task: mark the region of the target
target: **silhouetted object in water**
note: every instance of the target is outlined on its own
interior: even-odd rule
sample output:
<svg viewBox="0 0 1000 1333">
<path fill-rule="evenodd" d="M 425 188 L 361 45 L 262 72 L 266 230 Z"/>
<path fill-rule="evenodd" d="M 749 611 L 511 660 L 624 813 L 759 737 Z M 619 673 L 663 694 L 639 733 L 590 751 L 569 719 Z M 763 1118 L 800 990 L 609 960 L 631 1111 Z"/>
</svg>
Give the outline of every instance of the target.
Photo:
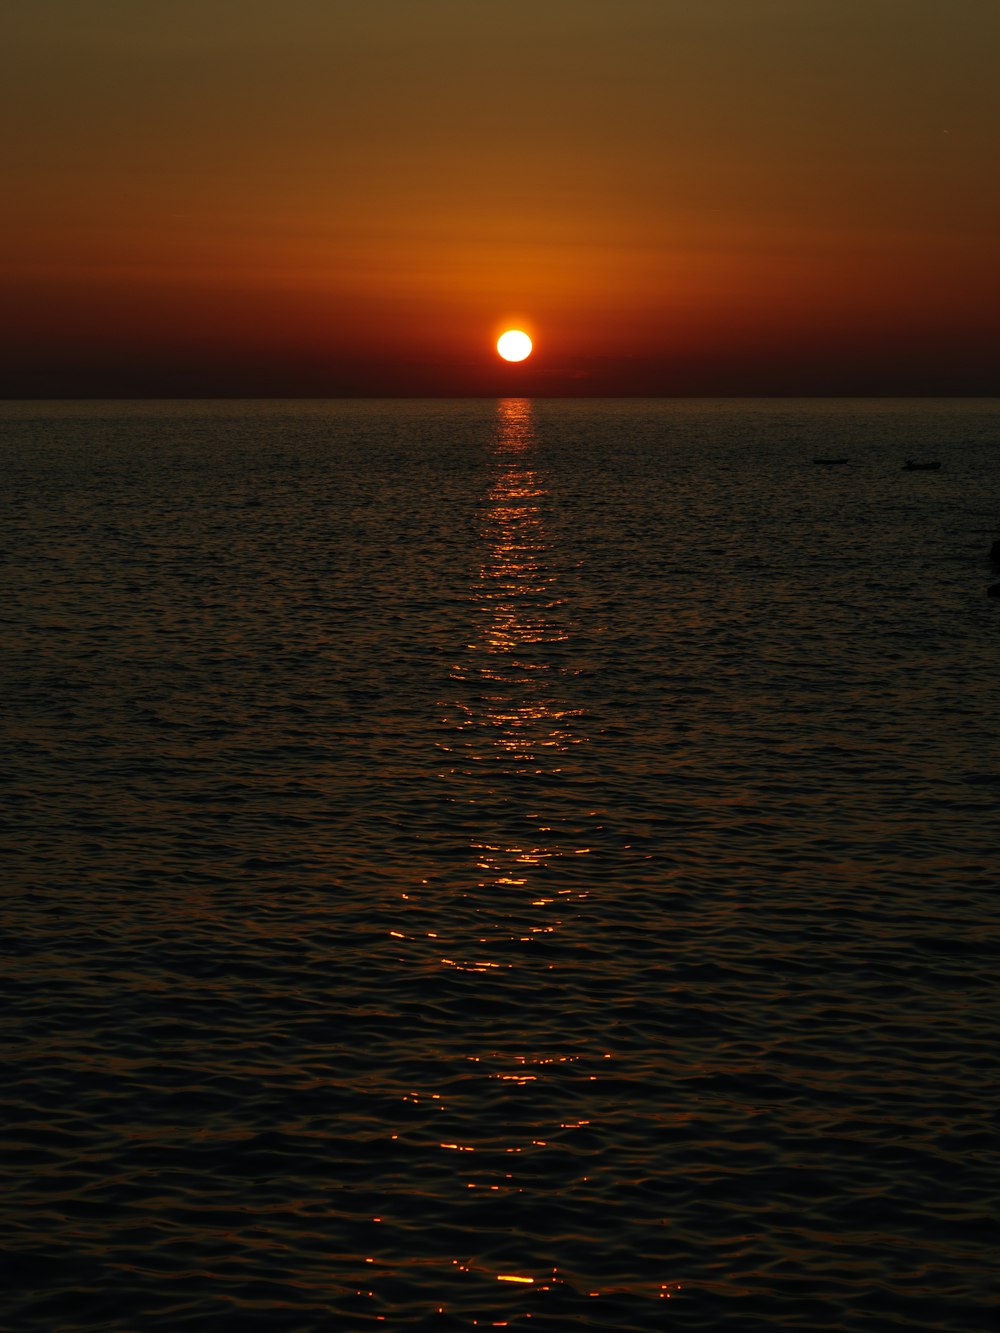
<svg viewBox="0 0 1000 1333">
<path fill-rule="evenodd" d="M 1000 581 L 990 586 L 987 590 L 987 595 L 996 598 L 1000 598 Z"/>
<path fill-rule="evenodd" d="M 990 549 L 989 558 L 992 564 L 1000 566 L 1000 539 L 994 541 Z"/>
<path fill-rule="evenodd" d="M 831 458 L 818 457 L 813 459 L 814 464 L 821 465 L 836 465 L 845 464 L 849 461 L 847 457 Z"/>
<path fill-rule="evenodd" d="M 908 471 L 936 471 L 940 469 L 941 465 L 940 461 L 917 462 L 909 460 L 904 463 L 903 470 Z"/>
</svg>

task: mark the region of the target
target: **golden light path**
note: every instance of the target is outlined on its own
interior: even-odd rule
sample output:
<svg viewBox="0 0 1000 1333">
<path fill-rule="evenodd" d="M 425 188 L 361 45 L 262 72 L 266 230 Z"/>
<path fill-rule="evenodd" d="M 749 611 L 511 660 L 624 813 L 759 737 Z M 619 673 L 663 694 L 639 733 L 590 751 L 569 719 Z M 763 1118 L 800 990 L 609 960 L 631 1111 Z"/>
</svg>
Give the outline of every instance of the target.
<svg viewBox="0 0 1000 1333">
<path fill-rule="evenodd" d="M 467 839 L 467 857 L 407 885 L 389 931 L 394 967 L 411 962 L 421 985 L 440 968 L 448 995 L 461 975 L 477 985 L 462 988 L 463 1003 L 491 1007 L 497 996 L 533 995 L 564 963 L 591 929 L 590 900 L 602 873 L 588 834 L 602 827 L 600 808 L 581 814 L 560 793 L 588 771 L 589 717 L 574 683 L 573 635 L 583 634 L 561 572 L 565 564 L 548 521 L 558 510 L 530 397 L 498 398 L 488 470 L 477 510 L 479 526 L 468 572 L 469 633 L 448 672 L 455 685 L 441 700 L 435 743 L 453 837 Z M 456 1217 L 531 1216 L 538 1181 L 563 1180 L 564 1162 L 575 1162 L 564 1188 L 593 1208 L 601 1196 L 590 1175 L 591 1137 L 599 1133 L 603 1082 L 616 1086 L 618 1055 L 581 1035 L 536 1025 L 532 1017 L 528 1035 L 511 1026 L 449 1025 L 433 1087 L 401 1083 L 390 1069 L 384 1086 L 407 1109 L 390 1140 L 404 1152 L 415 1152 L 440 1181 Z M 474 1300 L 487 1308 L 471 1328 L 522 1326 L 564 1302 L 613 1302 L 619 1297 L 671 1300 L 681 1289 L 667 1274 L 614 1279 L 555 1265 L 556 1254 L 539 1255 L 528 1233 L 514 1233 L 500 1254 L 485 1251 L 473 1225 L 456 1255 L 445 1250 L 408 1255 L 391 1241 L 365 1258 L 364 1285 L 354 1288 L 357 1301 L 382 1299 L 402 1282 L 439 1290 L 435 1310 L 453 1327 Z M 381 1214 L 372 1221 L 390 1229 L 401 1222 Z M 478 1105 L 491 1110 L 485 1121 L 470 1113 Z"/>
<path fill-rule="evenodd" d="M 497 343 L 497 350 L 501 357 L 510 362 L 518 362 L 524 360 L 532 353 L 532 342 L 529 336 L 521 330 L 508 330 L 501 335 Z"/>
</svg>

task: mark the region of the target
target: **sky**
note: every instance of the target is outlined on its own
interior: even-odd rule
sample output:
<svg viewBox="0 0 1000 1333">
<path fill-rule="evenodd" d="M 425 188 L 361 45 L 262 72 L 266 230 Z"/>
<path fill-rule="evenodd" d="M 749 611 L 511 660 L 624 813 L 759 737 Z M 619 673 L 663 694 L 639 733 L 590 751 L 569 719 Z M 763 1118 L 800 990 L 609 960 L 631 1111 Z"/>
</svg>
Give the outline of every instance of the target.
<svg viewBox="0 0 1000 1333">
<path fill-rule="evenodd" d="M 996 0 L 188 0 L 9 0 L 0 19 L 5 197 L 0 210 L 0 395 L 14 397 L 548 394 L 1000 394 L 1000 3 Z M 523 327 L 536 341 L 533 357 L 516 367 L 499 361 L 494 340 L 505 327 Z"/>
</svg>

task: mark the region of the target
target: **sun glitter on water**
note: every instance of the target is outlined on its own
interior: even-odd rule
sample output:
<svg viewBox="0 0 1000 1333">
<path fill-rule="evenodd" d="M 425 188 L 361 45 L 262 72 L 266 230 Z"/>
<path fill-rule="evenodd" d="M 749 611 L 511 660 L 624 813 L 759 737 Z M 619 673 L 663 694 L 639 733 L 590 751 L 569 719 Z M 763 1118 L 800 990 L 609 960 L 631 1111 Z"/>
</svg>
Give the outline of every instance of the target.
<svg viewBox="0 0 1000 1333">
<path fill-rule="evenodd" d="M 532 352 L 532 342 L 528 335 L 522 331 L 513 329 L 504 332 L 497 341 L 497 350 L 501 357 L 510 362 L 520 362 L 527 358 Z"/>
</svg>

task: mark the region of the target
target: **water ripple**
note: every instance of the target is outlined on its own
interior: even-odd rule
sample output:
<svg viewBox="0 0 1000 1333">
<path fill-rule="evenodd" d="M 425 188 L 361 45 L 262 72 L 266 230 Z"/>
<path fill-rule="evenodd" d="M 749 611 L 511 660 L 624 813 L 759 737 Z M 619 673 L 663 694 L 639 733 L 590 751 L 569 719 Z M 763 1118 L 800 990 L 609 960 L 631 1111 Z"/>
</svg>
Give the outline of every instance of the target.
<svg viewBox="0 0 1000 1333">
<path fill-rule="evenodd" d="M 5 1325 L 26 1332 L 522 1328 L 526 1329 L 983 1330 L 991 1327 L 997 1204 L 996 806 L 995 609 L 983 596 L 995 515 L 996 404 L 570 403 L 18 406 L 7 410 L 4 646 L 7 875 Z M 934 453 L 940 473 L 902 475 L 899 460 Z M 843 454 L 849 468 L 815 469 L 812 457 Z"/>
</svg>

